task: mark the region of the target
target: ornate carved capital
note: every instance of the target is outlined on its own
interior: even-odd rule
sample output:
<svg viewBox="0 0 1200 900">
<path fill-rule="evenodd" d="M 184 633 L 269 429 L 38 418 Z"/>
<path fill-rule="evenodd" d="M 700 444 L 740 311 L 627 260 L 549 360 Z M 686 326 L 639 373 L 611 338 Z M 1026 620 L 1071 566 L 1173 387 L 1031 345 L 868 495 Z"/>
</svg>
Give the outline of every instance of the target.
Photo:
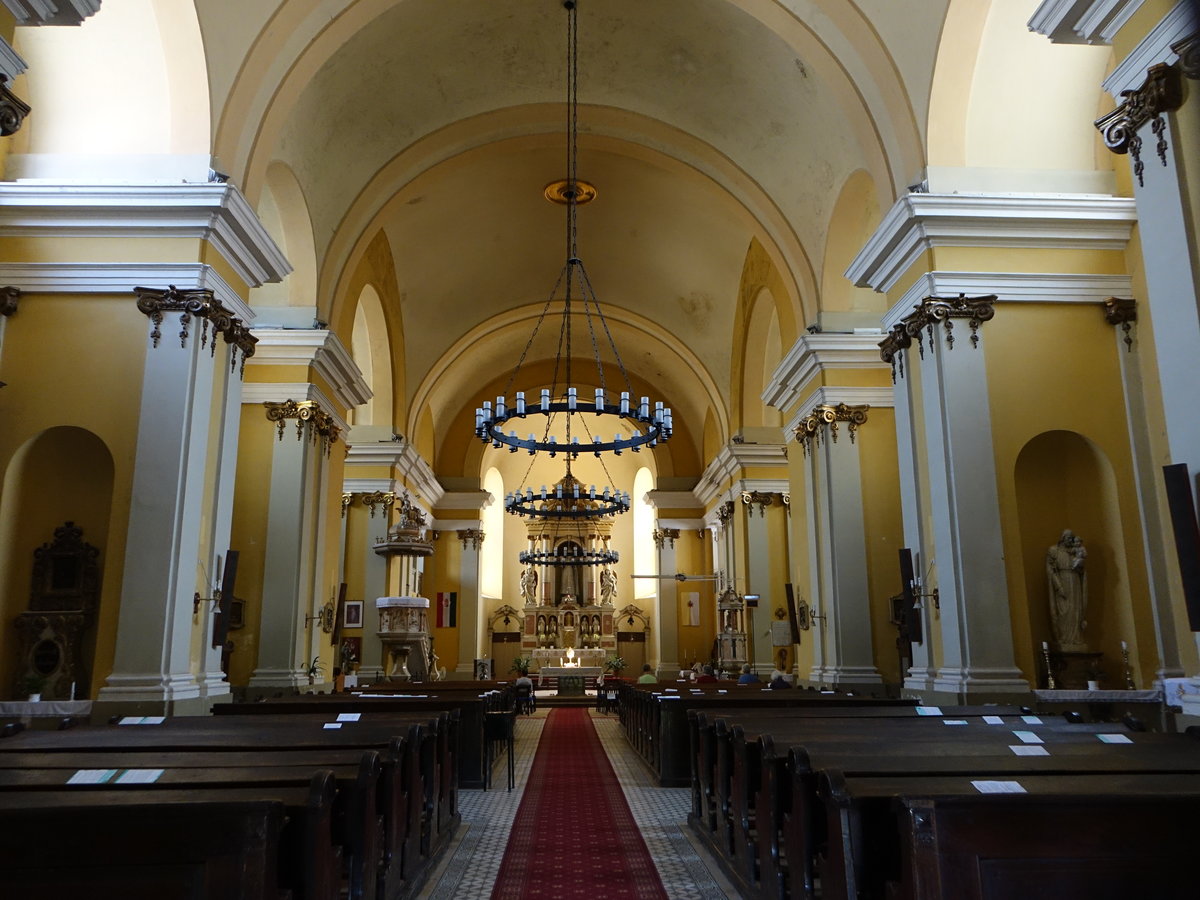
<svg viewBox="0 0 1200 900">
<path fill-rule="evenodd" d="M 371 518 L 375 517 L 377 509 L 382 509 L 386 519 L 394 504 L 396 498 L 394 492 L 375 491 L 377 492 L 364 493 L 360 495 L 362 503 L 369 508 Z"/>
<path fill-rule="evenodd" d="M 1163 166 L 1167 165 L 1166 155 L 1168 147 L 1165 137 L 1165 121 L 1162 114 L 1178 109 L 1182 105 L 1183 95 L 1180 69 L 1162 63 L 1149 67 L 1146 79 L 1140 88 L 1121 92 L 1122 102 L 1116 109 L 1095 121 L 1095 127 L 1101 132 L 1106 146 L 1115 153 L 1131 155 L 1134 171 L 1140 186 L 1144 186 L 1144 163 L 1141 157 L 1142 139 L 1137 132 L 1147 121 L 1151 122 L 1152 132 L 1157 136 L 1156 151 Z M 1193 66 L 1195 58 L 1195 48 L 1185 48 Z"/>
<path fill-rule="evenodd" d="M 352 505 L 354 494 L 349 492 L 344 492 L 341 496 L 341 516 L 344 520 L 346 516 L 349 508 Z"/>
<path fill-rule="evenodd" d="M 1104 305 L 1106 321 L 1110 324 L 1120 326 L 1124 333 L 1124 341 L 1127 347 L 1127 352 L 1132 350 L 1132 338 L 1130 333 L 1132 325 L 1137 319 L 1136 300 L 1132 299 L 1112 297 L 1105 301 Z"/>
<path fill-rule="evenodd" d="M 969 297 L 961 294 L 954 298 L 927 297 L 914 306 L 914 311 L 894 326 L 891 331 L 879 345 L 881 358 L 892 366 L 893 383 L 899 367 L 900 377 L 904 376 L 902 351 L 910 347 L 914 338 L 917 342 L 920 355 L 924 359 L 924 336 L 928 337 L 932 346 L 935 324 L 941 324 L 944 329 L 948 349 L 952 350 L 955 342 L 954 319 L 966 319 L 971 332 L 970 339 L 973 349 L 978 347 L 980 324 L 994 318 L 996 295 Z"/>
<path fill-rule="evenodd" d="M 30 111 L 31 107 L 11 91 L 7 85 L 8 77 L 0 72 L 0 136 L 9 136 L 17 132 Z"/>
<path fill-rule="evenodd" d="M 847 422 L 851 443 L 855 443 L 857 428 L 866 422 L 869 405 L 851 405 L 840 403 L 835 406 L 825 405 L 818 406 L 798 424 L 795 430 L 796 441 L 801 444 L 805 455 L 815 447 L 819 447 L 823 432 L 827 433 L 835 444 L 838 439 L 838 422 Z"/>
<path fill-rule="evenodd" d="M 770 492 L 748 491 L 741 491 L 741 502 L 749 508 L 749 514 L 753 516 L 755 507 L 757 507 L 760 517 L 765 516 L 765 508 L 773 505 L 778 495 Z"/>
<path fill-rule="evenodd" d="M 19 288 L 12 286 L 0 287 L 0 315 L 6 316 L 12 316 L 17 312 L 18 306 L 22 293 Z"/>
<path fill-rule="evenodd" d="M 653 538 L 656 546 L 661 549 L 669 544 L 670 548 L 674 548 L 675 542 L 680 536 L 680 529 L 655 529 L 653 532 Z"/>
<path fill-rule="evenodd" d="M 465 549 L 470 548 L 476 550 L 480 549 L 485 537 L 484 532 L 480 529 L 459 529 L 457 532 L 458 538 Z"/>
<path fill-rule="evenodd" d="M 1171 49 L 1180 57 L 1177 63 L 1182 74 L 1189 79 L 1200 79 L 1200 32 L 1196 32 L 1171 45 Z"/>
<path fill-rule="evenodd" d="M 160 326 L 165 312 L 179 312 L 181 329 L 179 335 L 181 347 L 186 347 L 193 317 L 201 320 L 201 347 L 208 345 L 210 324 L 213 332 L 210 355 L 215 355 L 217 333 L 221 334 L 233 350 L 231 354 L 231 371 L 237 366 L 239 349 L 241 353 L 241 368 L 243 373 L 246 358 L 254 355 L 257 338 L 252 335 L 248 327 L 215 299 L 210 289 L 180 290 L 171 284 L 166 290 L 141 287 L 134 287 L 138 309 L 151 319 L 153 326 L 150 334 L 153 346 L 157 348 L 162 335 Z"/>
<path fill-rule="evenodd" d="M 734 515 L 735 506 L 732 501 L 727 501 L 717 508 L 716 514 L 720 525 L 722 527 L 727 525 Z"/>
<path fill-rule="evenodd" d="M 332 416 L 320 409 L 314 401 L 297 401 L 289 399 L 281 403 L 271 402 L 264 402 L 267 419 L 277 424 L 278 439 L 282 441 L 286 420 L 293 418 L 296 422 L 296 439 L 301 441 L 307 428 L 308 438 L 315 442 L 320 441 L 327 457 L 334 444 L 339 440 L 340 428 L 334 421 Z"/>
</svg>

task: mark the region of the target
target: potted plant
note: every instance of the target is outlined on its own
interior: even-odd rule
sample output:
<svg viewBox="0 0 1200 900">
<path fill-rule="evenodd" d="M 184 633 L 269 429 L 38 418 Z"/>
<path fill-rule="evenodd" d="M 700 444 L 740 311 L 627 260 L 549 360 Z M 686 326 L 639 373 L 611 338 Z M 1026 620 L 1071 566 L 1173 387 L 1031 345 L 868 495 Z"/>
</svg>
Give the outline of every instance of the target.
<svg viewBox="0 0 1200 900">
<path fill-rule="evenodd" d="M 315 684 L 316 677 L 323 672 L 323 666 L 318 655 L 308 665 L 306 671 L 309 685 Z"/>
<path fill-rule="evenodd" d="M 28 696 L 30 702 L 39 702 L 41 699 L 41 692 L 44 687 L 46 680 L 45 676 L 37 673 L 30 673 L 22 679 L 22 684 Z"/>
<path fill-rule="evenodd" d="M 626 666 L 626 664 L 622 657 L 614 655 L 606 660 L 604 668 L 614 676 L 619 677 L 620 673 Z"/>
<path fill-rule="evenodd" d="M 532 663 L 532 657 L 525 657 L 519 656 L 514 658 L 509 671 L 520 676 L 528 676 L 530 667 Z"/>
</svg>

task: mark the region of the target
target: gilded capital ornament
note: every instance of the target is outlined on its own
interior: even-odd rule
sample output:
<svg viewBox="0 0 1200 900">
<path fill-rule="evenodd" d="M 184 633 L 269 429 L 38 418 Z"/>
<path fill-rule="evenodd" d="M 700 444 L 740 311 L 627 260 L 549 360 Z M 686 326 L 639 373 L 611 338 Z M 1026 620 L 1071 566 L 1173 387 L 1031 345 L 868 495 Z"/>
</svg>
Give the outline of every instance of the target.
<svg viewBox="0 0 1200 900">
<path fill-rule="evenodd" d="M 201 349 L 208 345 L 210 324 L 212 331 L 210 356 L 215 354 L 217 335 L 221 333 L 226 344 L 231 345 L 231 372 L 238 365 L 238 351 L 241 351 L 241 371 L 244 375 L 245 360 L 254 354 L 258 339 L 252 335 L 250 329 L 214 298 L 212 291 L 205 289 L 181 290 L 170 284 L 166 290 L 142 287 L 134 287 L 138 309 L 152 320 L 151 338 L 153 347 L 157 348 L 162 336 L 161 327 L 165 312 L 180 312 L 180 347 L 186 347 L 193 319 L 200 319 Z"/>
<path fill-rule="evenodd" d="M 1105 311 L 1105 320 L 1111 325 L 1119 325 L 1124 333 L 1123 340 L 1127 347 L 1127 352 L 1132 350 L 1132 341 L 1131 331 L 1132 323 L 1137 321 L 1136 300 L 1129 298 L 1120 298 L 1112 297 L 1105 301 L 1104 305 Z"/>
<path fill-rule="evenodd" d="M 924 358 L 924 337 L 933 344 L 936 324 L 941 324 L 945 332 L 947 348 L 952 350 L 955 342 L 954 320 L 966 319 L 971 332 L 969 338 L 973 348 L 978 348 L 980 325 L 994 318 L 996 295 L 970 297 L 960 294 L 956 297 L 948 298 L 929 296 L 914 306 L 914 311 L 897 323 L 879 345 L 881 358 L 892 366 L 892 376 L 894 384 L 898 368 L 900 376 L 904 377 L 902 352 L 910 347 L 915 338 L 920 356 Z"/>
<path fill-rule="evenodd" d="M 752 515 L 756 506 L 760 517 L 765 516 L 765 509 L 774 504 L 777 495 L 769 492 L 749 491 L 741 491 L 741 497 L 742 503 L 748 507 L 750 515 Z"/>
<path fill-rule="evenodd" d="M 340 429 L 331 415 L 325 412 L 312 400 L 298 401 L 289 399 L 281 403 L 266 401 L 264 405 L 267 419 L 277 425 L 278 440 L 282 440 L 287 420 L 296 420 L 296 437 L 298 441 L 304 437 L 306 430 L 310 441 L 321 443 L 326 457 L 330 454 L 332 447 L 339 439 Z"/>
<path fill-rule="evenodd" d="M 459 529 L 456 533 L 465 550 L 469 547 L 475 550 L 479 550 L 485 538 L 485 533 L 480 529 Z"/>
<path fill-rule="evenodd" d="M 1141 87 L 1121 92 L 1122 102 L 1116 109 L 1094 121 L 1095 127 L 1101 132 L 1106 146 L 1116 154 L 1130 154 L 1139 186 L 1144 186 L 1144 162 L 1141 157 L 1142 139 L 1137 132 L 1148 121 L 1157 140 L 1155 149 L 1163 166 L 1167 165 L 1166 123 L 1162 114 L 1178 109 L 1183 103 L 1182 81 L 1180 68 L 1162 63 L 1150 67 Z M 1196 52 L 1193 45 L 1181 47 L 1188 56 L 1181 55 L 1181 61 L 1186 60 L 1184 71 L 1195 72 Z M 1188 44 L 1185 40 L 1176 46 Z"/>
<path fill-rule="evenodd" d="M 17 132 L 30 111 L 31 107 L 10 90 L 7 84 L 8 76 L 0 73 L 0 136 L 9 136 Z"/>
<path fill-rule="evenodd" d="M 0 315 L 8 317 L 14 315 L 17 311 L 19 301 L 22 295 L 21 290 L 14 286 L 4 286 L 0 288 Z"/>
<path fill-rule="evenodd" d="M 396 497 L 394 492 L 375 491 L 361 494 L 361 502 L 369 508 L 371 518 L 375 517 L 377 509 L 382 509 L 386 519 L 395 502 Z"/>
<path fill-rule="evenodd" d="M 717 517 L 721 526 L 726 526 L 733 517 L 735 508 L 733 501 L 728 501 L 720 505 L 716 512 Z"/>
<path fill-rule="evenodd" d="M 680 529 L 655 529 L 652 536 L 657 548 L 661 549 L 668 545 L 674 549 L 675 542 L 680 536 Z"/>
<path fill-rule="evenodd" d="M 342 492 L 340 505 L 341 509 L 341 516 L 344 520 L 346 516 L 349 508 L 352 505 L 354 494 L 350 492 Z"/>
<path fill-rule="evenodd" d="M 795 436 L 806 456 L 810 450 L 820 446 L 823 433 L 827 433 L 832 442 L 836 443 L 838 439 L 839 422 L 846 422 L 851 442 L 854 444 L 858 427 L 866 423 L 869 405 L 851 405 L 840 403 L 835 406 L 825 404 L 817 406 L 796 426 Z"/>
</svg>

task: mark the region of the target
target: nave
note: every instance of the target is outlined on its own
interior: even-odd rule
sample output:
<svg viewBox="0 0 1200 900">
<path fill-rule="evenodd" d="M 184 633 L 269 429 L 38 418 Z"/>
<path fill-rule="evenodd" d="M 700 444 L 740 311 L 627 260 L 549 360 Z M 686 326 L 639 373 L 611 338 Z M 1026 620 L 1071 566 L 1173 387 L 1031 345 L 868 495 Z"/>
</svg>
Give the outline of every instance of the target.
<svg viewBox="0 0 1200 900">
<path fill-rule="evenodd" d="M 715 860 L 695 843 L 688 830 L 689 790 L 661 787 L 622 733 L 617 716 L 590 712 L 592 725 L 620 786 L 625 800 L 657 870 L 663 888 L 670 900 L 736 900 L 740 895 L 720 872 Z M 422 900 L 480 900 L 491 897 L 519 808 L 532 779 L 540 777 L 533 764 L 548 717 L 557 711 L 541 709 L 529 716 L 517 716 L 515 730 L 516 788 L 510 792 L 503 790 L 502 775 L 497 773 L 492 791 L 469 790 L 460 792 L 461 827 L 440 868 L 434 872 L 419 896 Z M 586 846 L 575 851 L 558 846 L 558 833 L 552 822 L 538 830 L 544 852 L 559 854 L 587 854 Z M 581 883 L 575 886 L 582 896 L 596 896 L 599 886 Z M 604 888 L 605 896 L 617 896 L 611 886 Z M 505 765 L 502 760 L 494 770 L 500 774 Z"/>
</svg>

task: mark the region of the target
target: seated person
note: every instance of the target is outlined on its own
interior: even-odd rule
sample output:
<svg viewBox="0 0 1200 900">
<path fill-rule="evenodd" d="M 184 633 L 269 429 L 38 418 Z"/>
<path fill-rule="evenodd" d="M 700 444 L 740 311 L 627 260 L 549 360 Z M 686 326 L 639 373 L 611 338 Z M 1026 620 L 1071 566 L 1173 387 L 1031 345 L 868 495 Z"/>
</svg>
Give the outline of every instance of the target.
<svg viewBox="0 0 1200 900">
<path fill-rule="evenodd" d="M 758 675 L 752 671 L 750 664 L 743 664 L 740 677 L 738 679 L 738 684 L 746 684 L 761 683 Z"/>
<path fill-rule="evenodd" d="M 792 685 L 783 672 L 777 669 L 772 671 L 770 680 L 768 687 L 773 690 L 784 689 L 790 689 Z"/>
<path fill-rule="evenodd" d="M 519 677 L 514 681 L 514 689 L 516 708 L 518 713 L 535 711 L 536 705 L 533 680 L 525 673 L 519 673 Z"/>
<path fill-rule="evenodd" d="M 702 674 L 696 678 L 696 683 L 715 683 L 719 680 L 714 676 L 714 668 L 710 663 L 703 666 Z"/>
<path fill-rule="evenodd" d="M 637 680 L 637 683 L 642 684 L 656 684 L 658 681 L 657 677 L 654 673 L 651 664 L 643 664 L 642 673 Z"/>
</svg>

